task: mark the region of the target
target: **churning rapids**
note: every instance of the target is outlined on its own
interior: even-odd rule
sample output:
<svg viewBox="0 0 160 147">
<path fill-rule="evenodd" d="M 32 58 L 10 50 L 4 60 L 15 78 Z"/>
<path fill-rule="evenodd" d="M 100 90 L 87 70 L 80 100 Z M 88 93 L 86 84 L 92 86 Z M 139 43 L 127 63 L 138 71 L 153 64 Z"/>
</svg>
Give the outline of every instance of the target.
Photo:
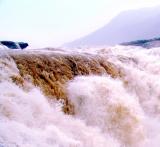
<svg viewBox="0 0 160 147">
<path fill-rule="evenodd" d="M 147 50 L 142 48 L 118 46 L 106 49 L 87 49 L 74 51 L 54 50 L 50 49 L 21 51 L 17 50 L 9 50 L 5 49 L 0 51 L 0 147 L 152 147 L 160 147 L 160 55 L 160 48 L 154 48 Z M 71 114 L 66 113 L 63 99 L 67 99 L 66 106 L 69 102 L 73 109 Z M 108 72 L 101 67 L 102 63 L 102 59 L 106 61 Z M 63 87 L 65 92 L 58 92 L 62 94 L 56 94 L 59 89 L 56 87 Z M 41 68 L 40 74 L 45 73 L 46 77 L 40 76 L 36 73 Z M 87 73 L 79 72 L 78 65 L 83 71 L 83 65 Z M 95 70 L 99 67 L 99 72 L 92 72 L 93 67 Z M 48 82 L 52 88 L 48 91 L 49 87 L 45 82 Z M 57 67 L 50 69 L 57 62 Z M 50 54 L 54 54 L 54 59 L 49 56 Z M 84 58 L 73 58 L 78 55 Z M 64 80 L 67 73 L 66 80 L 61 81 L 63 75 Z M 59 81 L 55 76 L 54 70 L 57 77 L 60 76 Z M 42 62 L 47 65 L 43 68 Z M 81 65 L 81 60 L 86 60 Z M 62 69 L 59 65 L 65 65 Z M 23 61 L 29 64 L 22 64 Z M 49 69 L 45 67 L 52 62 L 48 67 Z M 55 94 L 55 98 L 50 96 Z M 52 70 L 53 77 L 50 75 Z M 43 59 L 46 54 L 46 60 Z M 74 63 L 71 59 L 76 60 Z M 58 58 L 64 56 L 66 58 Z M 69 68 L 71 72 L 69 76 Z M 116 73 L 112 73 L 116 69 Z M 30 71 L 31 64 L 33 64 Z M 90 64 L 92 62 L 95 64 Z M 38 63 L 38 65 L 34 67 Z"/>
</svg>

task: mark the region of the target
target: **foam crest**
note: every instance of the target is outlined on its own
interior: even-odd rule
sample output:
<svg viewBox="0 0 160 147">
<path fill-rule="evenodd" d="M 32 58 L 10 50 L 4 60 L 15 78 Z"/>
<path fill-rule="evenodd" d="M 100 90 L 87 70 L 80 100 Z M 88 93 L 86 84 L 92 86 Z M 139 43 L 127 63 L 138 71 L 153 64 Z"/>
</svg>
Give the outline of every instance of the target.
<svg viewBox="0 0 160 147">
<path fill-rule="evenodd" d="M 18 75 L 19 73 L 19 72 L 15 63 L 13 60 L 6 52 L 2 51 L 0 54 L 0 81 L 10 80 L 10 77 L 13 75 Z"/>
<path fill-rule="evenodd" d="M 122 83 L 118 80 L 114 80 L 107 76 L 91 76 L 89 77 L 78 77 L 73 81 L 69 83 L 68 90 L 69 96 L 72 102 L 74 103 L 76 116 L 86 121 L 87 124 L 100 127 L 102 131 L 115 137 L 119 140 L 124 144 L 130 146 L 135 146 L 140 142 L 145 140 L 145 129 L 143 123 L 144 115 L 140 105 L 139 104 L 137 98 L 130 95 L 127 92 L 124 88 Z"/>
</svg>

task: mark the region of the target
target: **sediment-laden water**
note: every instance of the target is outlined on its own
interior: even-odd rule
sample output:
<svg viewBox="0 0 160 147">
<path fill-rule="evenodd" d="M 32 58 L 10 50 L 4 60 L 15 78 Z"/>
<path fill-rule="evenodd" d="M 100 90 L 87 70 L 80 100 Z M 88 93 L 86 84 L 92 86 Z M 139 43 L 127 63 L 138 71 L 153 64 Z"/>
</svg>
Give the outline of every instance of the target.
<svg viewBox="0 0 160 147">
<path fill-rule="evenodd" d="M 110 48 L 97 48 L 78 50 L 75 51 L 67 50 L 45 49 L 20 51 L 21 50 L 1 50 L 0 57 L 0 147 L 151 147 L 160 147 L 160 67 L 160 48 L 154 48 L 147 50 L 142 48 L 117 46 Z"/>
</svg>

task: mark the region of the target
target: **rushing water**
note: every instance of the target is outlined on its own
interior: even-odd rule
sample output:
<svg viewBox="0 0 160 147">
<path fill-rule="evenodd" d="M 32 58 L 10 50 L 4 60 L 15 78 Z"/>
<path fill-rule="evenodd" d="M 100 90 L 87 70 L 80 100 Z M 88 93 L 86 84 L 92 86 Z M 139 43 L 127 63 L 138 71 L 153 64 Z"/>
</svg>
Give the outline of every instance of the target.
<svg viewBox="0 0 160 147">
<path fill-rule="evenodd" d="M 62 112 L 62 106 L 61 102 L 48 100 L 37 87 L 35 87 L 28 82 L 28 88 L 23 88 L 16 85 L 10 78 L 11 75 L 18 75 L 19 73 L 15 63 L 6 52 L 1 53 L 0 64 L 0 147 L 151 147 L 160 147 L 160 61 L 160 48 L 155 48 L 147 50 L 141 48 L 121 47 L 114 47 L 109 49 L 92 49 L 84 50 L 83 52 L 98 54 L 100 56 L 113 63 L 124 72 L 123 78 L 118 78 L 114 79 L 108 75 L 98 76 L 99 75 L 78 76 L 67 83 L 66 87 L 69 98 L 73 104 L 75 109 L 75 115 L 67 115 Z"/>
</svg>

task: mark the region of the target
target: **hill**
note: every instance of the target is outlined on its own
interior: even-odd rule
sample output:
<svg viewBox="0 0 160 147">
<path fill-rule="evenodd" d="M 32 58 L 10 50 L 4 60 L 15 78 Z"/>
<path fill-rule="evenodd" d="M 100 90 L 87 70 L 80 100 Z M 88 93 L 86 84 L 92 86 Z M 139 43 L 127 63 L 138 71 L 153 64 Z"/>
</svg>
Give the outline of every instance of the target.
<svg viewBox="0 0 160 147">
<path fill-rule="evenodd" d="M 118 44 L 124 42 L 129 42 L 135 40 L 140 40 L 154 38 L 160 36 L 160 28 L 159 30 L 160 22 L 160 6 L 156 7 L 152 7 L 135 10 L 131 10 L 122 12 L 108 23 L 108 24 L 94 32 L 86 36 L 69 43 L 65 44 L 64 46 L 72 47 L 83 46 L 92 46 L 107 45 L 111 45 Z"/>
</svg>

